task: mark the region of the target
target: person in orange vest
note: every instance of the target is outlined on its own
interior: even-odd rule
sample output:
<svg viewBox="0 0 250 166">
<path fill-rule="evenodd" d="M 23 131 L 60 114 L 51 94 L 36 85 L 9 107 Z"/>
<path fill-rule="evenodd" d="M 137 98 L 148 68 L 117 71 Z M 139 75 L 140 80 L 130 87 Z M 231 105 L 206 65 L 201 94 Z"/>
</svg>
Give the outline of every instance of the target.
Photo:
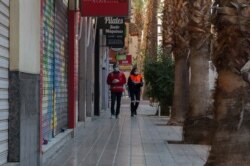
<svg viewBox="0 0 250 166">
<path fill-rule="evenodd" d="M 141 93 L 141 87 L 143 86 L 143 82 L 142 75 L 138 73 L 137 67 L 134 67 L 131 71 L 128 80 L 128 88 L 131 101 L 130 108 L 131 106 L 131 117 L 134 117 L 132 116 L 137 115 L 137 109 L 139 105 Z"/>
<path fill-rule="evenodd" d="M 123 72 L 120 71 L 119 68 L 118 64 L 114 64 L 113 67 L 113 72 L 109 73 L 109 74 L 107 78 L 107 84 L 110 85 L 111 97 L 111 119 L 112 119 L 116 116 L 117 120 L 119 118 L 120 108 L 122 94 L 124 91 L 124 84 L 126 84 L 126 78 Z M 114 106 L 116 101 L 116 110 L 115 112 Z"/>
</svg>

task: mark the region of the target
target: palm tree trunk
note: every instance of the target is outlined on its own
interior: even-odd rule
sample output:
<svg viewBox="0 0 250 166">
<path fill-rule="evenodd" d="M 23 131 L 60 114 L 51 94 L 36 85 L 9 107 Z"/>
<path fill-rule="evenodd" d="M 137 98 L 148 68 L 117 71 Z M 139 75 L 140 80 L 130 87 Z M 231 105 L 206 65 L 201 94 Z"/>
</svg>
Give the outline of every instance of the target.
<svg viewBox="0 0 250 166">
<path fill-rule="evenodd" d="M 144 56 L 142 59 L 144 60 L 146 55 L 147 56 L 152 57 L 156 59 L 157 57 L 157 27 L 158 29 L 157 22 L 157 18 L 158 4 L 158 0 L 148 0 L 147 2 L 146 13 L 143 31 L 143 32 L 142 51 Z M 143 99 L 148 99 L 147 92 L 147 86 L 146 84 L 143 88 Z"/>
<path fill-rule="evenodd" d="M 163 11 L 162 28 L 163 28 L 162 32 L 162 36 L 163 40 L 162 39 L 163 55 L 165 56 L 169 56 L 172 51 L 174 42 L 173 39 L 173 5 L 173 0 L 165 0 L 164 2 Z"/>
<path fill-rule="evenodd" d="M 144 12 L 144 4 L 143 0 L 132 0 L 133 12 L 134 23 L 135 23 L 138 29 L 138 40 L 137 57 L 137 69 L 138 67 L 139 71 L 142 71 L 143 67 L 143 62 L 144 64 L 141 52 L 141 42 L 142 32 L 144 21 L 142 20 L 144 20 L 143 16 Z"/>
<path fill-rule="evenodd" d="M 215 51 L 213 57 L 214 63 L 218 72 L 218 77 L 215 95 L 215 110 L 214 112 L 217 125 L 216 129 L 213 135 L 212 148 L 206 166 L 218 165 L 219 166 L 236 166 L 240 165 L 245 166 L 250 165 L 250 146 L 249 142 L 250 138 L 250 114 L 249 110 L 250 98 L 250 88 L 248 83 L 244 81 L 241 73 L 241 69 L 245 64 L 250 55 L 249 31 L 250 23 L 246 20 L 250 20 L 250 13 L 249 0 L 217 0 L 218 4 L 215 17 L 215 25 L 218 35 L 215 47 Z"/>
<path fill-rule="evenodd" d="M 192 119 L 199 117 L 207 116 L 206 115 L 208 111 L 209 97 L 209 81 L 208 74 L 209 68 L 208 57 L 207 57 L 209 53 L 209 47 L 203 49 L 205 49 L 204 51 L 206 52 L 196 51 L 191 51 L 191 58 L 190 62 L 191 74 L 191 79 L 189 88 L 190 90 L 190 109 L 188 113 L 188 117 Z"/>
<path fill-rule="evenodd" d="M 247 108 L 247 103 L 249 103 L 250 97 L 250 92 L 249 85 L 238 75 L 229 70 L 221 70 L 218 74 L 217 86 L 216 90 L 215 99 L 215 105 L 216 109 L 215 111 L 217 126 L 213 136 L 212 149 L 208 160 L 205 166 L 236 166 L 240 165 L 245 166 L 250 165 L 250 146 L 249 142 L 250 138 L 250 115 L 249 108 Z"/>
<path fill-rule="evenodd" d="M 144 24 L 143 33 L 142 50 L 143 49 L 146 56 L 157 57 L 157 19 L 158 4 L 158 0 L 148 0 L 147 3 L 145 20 Z"/>
<path fill-rule="evenodd" d="M 191 74 L 191 79 L 189 87 L 189 109 L 185 121 L 183 129 L 184 142 L 192 144 L 206 144 L 211 145 L 211 135 L 213 131 L 214 126 L 214 122 L 212 118 L 212 110 L 209 110 L 211 101 L 212 100 L 210 95 L 209 88 L 209 82 L 208 73 L 209 67 L 208 58 L 204 55 L 208 55 L 209 51 L 208 45 L 205 46 L 208 46 L 198 51 L 196 50 L 191 51 L 191 58 L 190 62 Z M 203 49 L 203 54 L 202 52 Z"/>
<path fill-rule="evenodd" d="M 184 122 L 186 111 L 187 113 L 188 107 L 188 90 L 189 74 L 187 62 L 187 56 L 185 55 L 183 56 L 179 56 L 175 58 L 175 74 L 174 93 L 173 106 L 171 114 L 171 118 L 168 124 L 181 124 Z M 186 54 L 185 51 L 184 54 Z"/>
<path fill-rule="evenodd" d="M 174 88 L 173 107 L 171 112 L 171 116 L 170 120 L 167 124 L 182 124 L 184 121 L 186 113 L 188 109 L 188 99 L 189 71 L 188 63 L 189 41 L 189 35 L 187 30 L 188 20 L 188 5 L 187 0 L 172 0 L 174 1 L 170 1 L 171 5 L 172 13 L 172 18 L 173 42 L 173 52 L 175 59 L 175 73 Z"/>
<path fill-rule="evenodd" d="M 211 14 L 210 13 L 211 1 L 205 0 L 189 0 L 190 19 L 189 24 L 190 46 L 190 61 L 191 79 L 189 88 L 190 92 L 189 103 L 190 107 L 185 121 L 184 130 L 184 141 L 190 143 L 208 144 L 212 142 L 211 141 L 208 136 L 211 131 L 212 120 L 206 116 L 212 111 L 208 110 L 210 101 L 211 101 L 209 89 L 209 62 L 208 62 L 210 54 L 210 31 L 211 27 L 210 18 Z"/>
</svg>

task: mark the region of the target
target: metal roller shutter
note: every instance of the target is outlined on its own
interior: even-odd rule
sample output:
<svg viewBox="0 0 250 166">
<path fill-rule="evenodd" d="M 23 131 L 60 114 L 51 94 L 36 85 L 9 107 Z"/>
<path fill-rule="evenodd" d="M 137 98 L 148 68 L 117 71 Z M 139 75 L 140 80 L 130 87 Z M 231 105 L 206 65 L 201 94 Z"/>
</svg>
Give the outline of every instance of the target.
<svg viewBox="0 0 250 166">
<path fill-rule="evenodd" d="M 1 0 L 0 3 L 0 165 L 1 165 L 7 162 L 8 144 L 8 123 L 9 109 L 8 96 L 9 98 L 8 92 L 9 82 L 8 78 L 9 66 L 9 0 Z"/>
<path fill-rule="evenodd" d="M 68 90 L 67 92 L 68 86 L 68 52 L 68 12 L 68 2 L 64 0 L 64 1 L 60 0 L 56 0 L 55 3 L 55 58 L 55 88 L 54 86 L 55 94 L 55 135 L 59 133 L 64 129 L 67 128 L 68 122 Z"/>
<path fill-rule="evenodd" d="M 43 79 L 43 96 L 42 105 L 43 109 L 42 116 L 42 134 L 43 140 L 48 140 L 43 143 L 45 143 L 53 137 L 62 131 L 67 128 L 68 122 L 68 94 L 67 90 L 68 86 L 68 72 L 67 68 L 68 58 L 68 26 L 67 17 L 68 4 L 66 0 L 44 0 L 43 7 L 43 63 L 42 67 Z"/>
<path fill-rule="evenodd" d="M 42 114 L 42 132 L 43 140 L 47 140 L 48 141 L 53 137 L 52 132 L 53 134 L 53 122 L 54 106 L 53 102 L 54 98 L 54 48 L 54 25 L 55 19 L 54 21 L 55 16 L 54 9 L 54 1 L 52 0 L 44 0 L 43 7 L 43 63 L 42 67 L 43 79 L 43 87 Z"/>
</svg>

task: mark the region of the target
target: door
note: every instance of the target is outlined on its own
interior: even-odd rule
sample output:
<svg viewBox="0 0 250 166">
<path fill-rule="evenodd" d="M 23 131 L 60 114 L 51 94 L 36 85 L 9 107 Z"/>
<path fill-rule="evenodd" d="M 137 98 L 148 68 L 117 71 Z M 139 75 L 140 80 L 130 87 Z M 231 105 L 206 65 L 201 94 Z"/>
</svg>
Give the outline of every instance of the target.
<svg viewBox="0 0 250 166">
<path fill-rule="evenodd" d="M 42 69 L 41 68 L 42 76 L 43 95 L 42 104 L 42 131 L 43 143 L 46 144 L 53 137 L 54 119 L 54 60 L 55 48 L 54 44 L 55 18 L 55 14 L 54 1 L 50 0 L 44 0 L 43 3 L 43 28 L 43 48 Z"/>
<path fill-rule="evenodd" d="M 68 8 L 68 0 L 44 0 L 43 7 L 43 50 L 42 73 L 43 92 L 42 109 L 42 135 L 43 143 L 47 144 L 49 140 L 65 130 L 68 125 L 68 14 L 67 16 Z"/>
<path fill-rule="evenodd" d="M 66 128 L 67 128 L 68 122 L 68 53 L 68 18 L 67 20 L 68 14 L 68 6 L 67 1 L 57 0 L 55 0 L 55 58 L 55 70 L 54 91 L 54 98 L 55 96 L 54 109 L 55 125 L 54 134 L 56 135 L 62 131 Z"/>
</svg>

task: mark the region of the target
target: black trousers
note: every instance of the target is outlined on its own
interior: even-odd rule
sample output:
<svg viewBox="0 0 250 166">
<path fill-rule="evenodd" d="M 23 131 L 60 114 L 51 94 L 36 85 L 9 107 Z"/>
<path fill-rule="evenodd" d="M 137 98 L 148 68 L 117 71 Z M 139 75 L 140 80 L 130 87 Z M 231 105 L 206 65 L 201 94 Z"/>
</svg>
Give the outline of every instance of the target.
<svg viewBox="0 0 250 166">
<path fill-rule="evenodd" d="M 130 104 L 131 110 L 131 116 L 136 115 L 137 115 L 137 109 L 139 105 L 140 99 L 140 91 L 130 91 L 131 105 Z"/>
<path fill-rule="evenodd" d="M 118 116 L 120 112 L 120 108 L 121 102 L 122 92 L 111 92 L 111 115 L 115 115 Z M 114 108 L 115 106 L 115 101 L 116 103 L 116 112 Z"/>
</svg>

